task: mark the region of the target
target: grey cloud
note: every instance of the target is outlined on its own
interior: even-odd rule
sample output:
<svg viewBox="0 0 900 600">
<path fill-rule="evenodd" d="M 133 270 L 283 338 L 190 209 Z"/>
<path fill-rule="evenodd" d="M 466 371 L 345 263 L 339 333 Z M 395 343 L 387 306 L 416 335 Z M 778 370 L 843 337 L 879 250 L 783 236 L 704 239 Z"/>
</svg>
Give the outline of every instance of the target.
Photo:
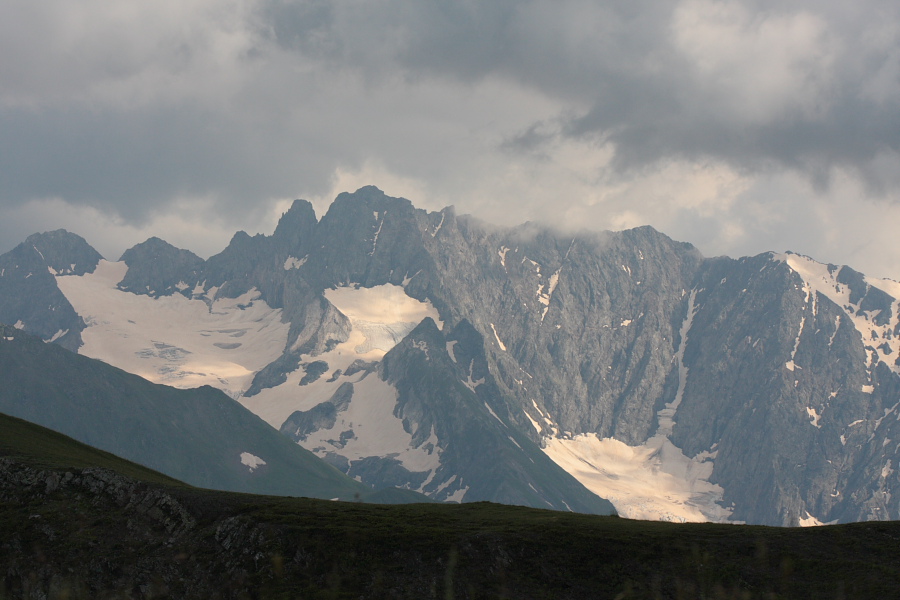
<svg viewBox="0 0 900 600">
<path fill-rule="evenodd" d="M 616 145 L 615 164 L 622 169 L 644 166 L 667 158 L 724 160 L 740 170 L 794 169 L 824 186 L 833 167 L 853 169 L 875 189 L 884 184 L 872 163 L 883 153 L 897 154 L 900 137 L 900 84 L 890 76 L 900 74 L 897 27 L 900 11 L 896 4 L 874 0 L 854 4 L 818 2 L 759 2 L 677 3 L 653 1 L 595 3 L 535 0 L 528 2 L 372 2 L 328 11 L 327 33 L 319 29 L 316 36 L 330 38 L 345 63 L 364 70 L 404 72 L 410 78 L 448 77 L 470 82 L 494 76 L 512 80 L 569 104 L 560 133 L 564 136 L 595 136 Z M 709 41 L 696 44 L 697 56 L 686 53 L 679 43 L 690 43 L 704 31 L 676 32 L 679 14 L 683 22 L 713 29 Z M 719 60 L 718 70 L 703 72 L 702 62 Z M 881 97 L 876 101 L 865 96 L 865 89 Z M 521 135 L 534 142 L 533 130 Z M 756 57 L 752 53 L 770 51 L 771 55 Z M 590 107 L 573 117 L 579 106 Z"/>
<path fill-rule="evenodd" d="M 290 196 L 300 180 L 325 187 L 334 160 L 319 155 L 313 147 L 292 144 L 291 138 L 276 131 L 255 129 L 252 123 L 190 107 L 158 107 L 135 112 L 95 112 L 75 109 L 19 110 L 0 111 L 0 182 L 4 204 L 20 204 L 34 198 L 65 198 L 68 202 L 108 209 L 133 222 L 140 222 L 171 198 L 214 196 L 224 209 L 267 198 Z"/>
</svg>

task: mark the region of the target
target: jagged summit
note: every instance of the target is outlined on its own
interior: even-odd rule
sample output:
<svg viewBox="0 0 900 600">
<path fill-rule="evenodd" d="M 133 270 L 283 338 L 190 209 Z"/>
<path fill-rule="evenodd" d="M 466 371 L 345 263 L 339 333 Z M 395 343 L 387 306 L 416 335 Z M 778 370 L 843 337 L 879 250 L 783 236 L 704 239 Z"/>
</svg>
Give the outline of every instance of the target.
<svg viewBox="0 0 900 600">
<path fill-rule="evenodd" d="M 82 275 L 93 271 L 98 263 L 103 257 L 80 236 L 62 229 L 54 231 L 34 234 L 28 237 L 20 247 L 27 252 L 30 248 L 35 251 L 46 266 L 60 274 Z"/>
<path fill-rule="evenodd" d="M 137 294 L 145 294 L 155 297 L 170 295 L 174 293 L 191 294 L 192 284 L 196 281 L 199 270 L 204 261 L 192 252 L 178 248 L 157 237 L 152 237 L 147 240 L 125 251 L 119 260 L 127 265 L 128 269 L 124 277 L 118 284 L 119 289 Z"/>
</svg>

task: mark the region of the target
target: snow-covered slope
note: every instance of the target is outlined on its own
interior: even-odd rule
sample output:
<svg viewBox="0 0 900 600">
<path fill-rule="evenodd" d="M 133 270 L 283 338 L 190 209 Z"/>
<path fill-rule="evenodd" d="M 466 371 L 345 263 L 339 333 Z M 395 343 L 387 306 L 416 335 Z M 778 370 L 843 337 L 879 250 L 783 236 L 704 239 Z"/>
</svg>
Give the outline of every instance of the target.
<svg viewBox="0 0 900 600">
<path fill-rule="evenodd" d="M 816 317 L 819 293 L 830 300 L 842 310 L 848 321 L 857 330 L 868 353 L 869 366 L 882 363 L 900 374 L 900 293 L 900 283 L 890 280 L 867 277 L 848 268 L 819 263 L 808 257 L 796 254 L 778 255 L 803 279 L 805 286 L 804 291 L 812 316 Z M 841 324 L 836 321 L 835 330 Z M 800 330 L 797 340 L 803 334 Z M 865 391 L 870 391 L 868 384 Z"/>
<path fill-rule="evenodd" d="M 377 362 L 425 317 L 439 318 L 431 303 L 419 301 L 406 295 L 402 287 L 386 284 L 372 288 L 345 287 L 325 290 L 324 296 L 349 319 L 351 327 L 348 337 L 323 353 L 312 355 L 300 354 L 297 370 L 288 374 L 285 382 L 277 386 L 265 389 L 253 396 L 240 399 L 242 403 L 276 428 L 280 427 L 292 412 L 299 410 L 307 410 L 331 397 L 344 382 L 356 383 L 361 379 L 359 372 L 366 374 L 366 370 L 353 372 L 350 368 L 355 362 L 370 363 Z"/>
<path fill-rule="evenodd" d="M 156 298 L 122 291 L 116 285 L 124 279 L 128 268 L 125 263 L 101 260 L 94 272 L 81 275 L 56 275 L 57 285 L 88 327 L 82 333 L 83 344 L 79 352 L 143 377 L 153 382 L 184 388 L 212 385 L 237 398 L 246 390 L 257 371 L 280 356 L 287 338 L 288 325 L 281 321 L 281 310 L 269 307 L 254 289 L 236 298 L 216 298 L 214 289 L 205 291 L 199 286 L 191 300 L 179 294 Z"/>
</svg>

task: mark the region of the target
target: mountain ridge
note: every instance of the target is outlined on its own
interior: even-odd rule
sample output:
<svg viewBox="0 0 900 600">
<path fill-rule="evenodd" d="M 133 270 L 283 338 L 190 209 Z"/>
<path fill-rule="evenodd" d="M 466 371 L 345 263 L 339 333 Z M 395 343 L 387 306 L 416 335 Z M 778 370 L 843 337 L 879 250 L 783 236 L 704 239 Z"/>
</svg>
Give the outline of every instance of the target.
<svg viewBox="0 0 900 600">
<path fill-rule="evenodd" d="M 429 310 L 437 311 L 445 381 L 437 394 L 467 396 L 467 419 L 504 423 L 515 435 L 493 434 L 497 440 L 524 436 L 560 465 L 593 464 L 574 478 L 600 496 L 614 496 L 626 515 L 689 520 L 716 518 L 781 525 L 884 518 L 900 513 L 896 420 L 885 418 L 900 406 L 896 360 L 900 287 L 859 273 L 773 253 L 741 258 L 704 258 L 692 245 L 672 240 L 648 226 L 629 231 L 564 235 L 530 224 L 513 229 L 488 226 L 448 209 L 429 213 L 371 187 L 340 195 L 318 222 L 309 203 L 296 201 L 271 236 L 236 235 L 226 249 L 200 266 L 184 302 L 202 301 L 235 318 L 252 310 L 286 326 L 264 365 L 252 366 L 242 380 L 221 374 L 243 403 L 279 429 L 296 410 L 302 414 L 327 401 L 345 384 L 377 389 L 385 409 L 377 421 L 401 428 L 390 444 L 348 425 L 347 415 L 360 413 L 365 394 L 355 393 L 333 423 L 347 422 L 343 431 L 305 433 L 318 455 L 371 475 L 393 469 L 398 456 L 429 462 L 416 426 L 438 418 L 438 404 L 423 404 L 404 424 L 400 388 L 415 388 L 410 378 L 385 381 L 383 365 L 376 373 L 345 375 L 354 359 L 380 362 L 393 350 L 376 348 L 397 333 L 407 341 L 413 328 L 390 310 L 402 304 L 419 322 Z M 461 366 L 453 353 L 460 341 L 447 336 L 465 321 L 477 335 Z M 430 462 L 425 477 L 409 475 L 408 486 L 448 483 L 450 471 Z M 549 470 L 530 466 L 528 482 L 551 507 L 568 500 L 537 485 Z M 219 341 L 213 357 L 239 356 L 244 337 Z M 188 371 L 192 358 L 184 353 L 180 363 L 157 357 L 159 368 Z M 433 445 L 433 449 L 467 445 L 459 431 Z M 94 275 L 56 277 L 68 289 Z M 88 351 L 101 330 L 91 325 L 84 334 Z M 489 482 L 471 472 L 454 472 L 457 480 Z M 510 486 L 521 471 L 504 457 Z M 379 314 L 359 312 L 365 294 Z M 643 488 L 648 481 L 667 491 L 655 496 Z M 472 449 L 469 464 L 475 466 L 479 454 Z M 531 464 L 523 447 L 516 455 Z"/>
</svg>

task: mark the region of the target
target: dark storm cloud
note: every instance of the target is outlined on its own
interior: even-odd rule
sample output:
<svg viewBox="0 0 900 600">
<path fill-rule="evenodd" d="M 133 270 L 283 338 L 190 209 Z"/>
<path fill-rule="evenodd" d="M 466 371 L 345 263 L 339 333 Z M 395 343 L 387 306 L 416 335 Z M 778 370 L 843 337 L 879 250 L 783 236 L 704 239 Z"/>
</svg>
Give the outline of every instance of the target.
<svg viewBox="0 0 900 600">
<path fill-rule="evenodd" d="M 296 184 L 297 164 L 302 164 L 310 176 L 319 171 L 323 186 L 334 163 L 321 159 L 312 148 L 290 147 L 290 139 L 278 132 L 250 127 L 246 122 L 236 119 L 230 120 L 193 107 L 155 107 L 135 112 L 99 112 L 79 108 L 0 111 L 0 188 L 6 203 L 22 203 L 33 198 L 65 198 L 67 202 L 107 209 L 132 222 L 140 222 L 168 198 L 215 196 L 225 209 L 240 209 L 241 204 L 259 201 L 261 194 L 289 196 Z"/>
</svg>

